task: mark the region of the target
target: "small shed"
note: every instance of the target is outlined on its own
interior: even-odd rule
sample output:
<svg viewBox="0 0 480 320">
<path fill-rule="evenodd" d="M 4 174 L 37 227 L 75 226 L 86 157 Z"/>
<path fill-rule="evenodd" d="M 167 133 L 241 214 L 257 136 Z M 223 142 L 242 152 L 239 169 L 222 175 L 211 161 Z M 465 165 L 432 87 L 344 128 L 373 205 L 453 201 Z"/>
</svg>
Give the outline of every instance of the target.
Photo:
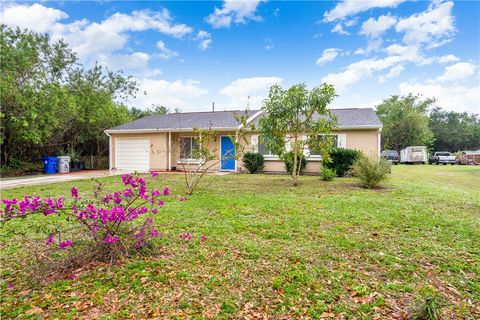
<svg viewBox="0 0 480 320">
<path fill-rule="evenodd" d="M 460 164 L 467 165 L 480 165 L 480 150 L 475 150 L 477 151 L 462 151 L 457 154 L 457 159 Z"/>
</svg>

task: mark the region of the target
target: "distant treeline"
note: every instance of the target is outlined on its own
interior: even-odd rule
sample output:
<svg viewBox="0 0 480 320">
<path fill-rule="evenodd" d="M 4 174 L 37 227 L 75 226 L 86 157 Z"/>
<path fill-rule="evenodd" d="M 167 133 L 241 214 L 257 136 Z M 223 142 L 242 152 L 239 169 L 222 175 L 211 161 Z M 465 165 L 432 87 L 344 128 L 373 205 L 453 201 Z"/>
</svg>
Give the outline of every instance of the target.
<svg viewBox="0 0 480 320">
<path fill-rule="evenodd" d="M 384 101 L 376 107 L 377 113 L 383 124 L 382 137 L 382 145 L 383 149 L 387 149 L 400 150 L 408 146 L 414 146 L 423 145 L 428 147 L 432 151 L 446 151 L 455 152 L 463 150 L 476 150 L 480 149 L 480 119 L 478 114 L 470 114 L 466 112 L 461 112 L 447 111 L 439 107 L 434 107 L 435 103 L 434 99 L 422 99 L 418 96 L 410 94 L 406 96 L 392 96 Z"/>
</svg>

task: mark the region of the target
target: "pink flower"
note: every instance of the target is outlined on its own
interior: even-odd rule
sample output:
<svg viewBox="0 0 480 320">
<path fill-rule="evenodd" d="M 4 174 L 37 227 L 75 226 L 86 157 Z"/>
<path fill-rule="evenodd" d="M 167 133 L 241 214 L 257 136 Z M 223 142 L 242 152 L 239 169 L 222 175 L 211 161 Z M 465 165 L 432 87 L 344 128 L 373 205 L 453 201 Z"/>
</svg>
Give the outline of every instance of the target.
<svg viewBox="0 0 480 320">
<path fill-rule="evenodd" d="M 188 241 L 192 239 L 192 235 L 189 233 L 183 233 L 185 234 L 180 234 L 180 238 L 183 240 L 184 240 Z"/>
<path fill-rule="evenodd" d="M 207 240 L 207 237 L 204 235 L 201 236 L 201 241 L 203 242 Z"/>
<path fill-rule="evenodd" d="M 7 287 L 10 291 L 11 290 L 13 289 L 13 284 L 12 283 L 8 283 Z"/>
<path fill-rule="evenodd" d="M 45 243 L 45 245 L 50 245 L 54 240 L 54 233 L 51 233 L 47 239 Z"/>
<path fill-rule="evenodd" d="M 112 244 L 115 243 L 119 241 L 119 238 L 115 236 L 113 236 L 107 235 L 107 236 L 104 240 L 105 244 L 106 243 Z"/>
<path fill-rule="evenodd" d="M 153 228 L 150 232 L 150 236 L 153 237 L 158 237 L 159 235 L 159 234 L 158 230 L 154 229 Z"/>
<path fill-rule="evenodd" d="M 159 213 L 158 212 L 158 210 L 159 209 L 156 208 L 152 209 L 152 213 L 155 214 Z"/>
<path fill-rule="evenodd" d="M 170 193 L 170 189 L 167 187 L 166 186 L 163 190 L 163 194 L 164 196 L 168 196 Z"/>
<path fill-rule="evenodd" d="M 164 205 L 164 201 L 161 200 L 158 202 L 158 206 L 163 206 Z"/>
<path fill-rule="evenodd" d="M 64 241 L 59 244 L 59 247 L 62 249 L 66 249 L 64 248 L 71 247 L 73 245 L 72 241 L 68 240 L 66 241 Z"/>
<path fill-rule="evenodd" d="M 182 201 L 187 201 L 187 198 L 183 196 L 182 197 L 181 196 L 179 200 Z"/>
<path fill-rule="evenodd" d="M 160 196 L 160 191 L 158 190 L 156 190 L 152 192 L 152 197 L 155 197 Z"/>
<path fill-rule="evenodd" d="M 150 171 L 150 175 L 151 177 L 155 177 L 158 176 L 158 173 L 154 171 Z"/>
<path fill-rule="evenodd" d="M 73 198 L 77 199 L 78 197 L 78 189 L 76 187 L 72 187 L 71 190 L 71 194 Z"/>
<path fill-rule="evenodd" d="M 77 278 L 77 275 L 75 274 L 71 274 L 69 277 L 70 280 L 73 280 Z"/>
</svg>

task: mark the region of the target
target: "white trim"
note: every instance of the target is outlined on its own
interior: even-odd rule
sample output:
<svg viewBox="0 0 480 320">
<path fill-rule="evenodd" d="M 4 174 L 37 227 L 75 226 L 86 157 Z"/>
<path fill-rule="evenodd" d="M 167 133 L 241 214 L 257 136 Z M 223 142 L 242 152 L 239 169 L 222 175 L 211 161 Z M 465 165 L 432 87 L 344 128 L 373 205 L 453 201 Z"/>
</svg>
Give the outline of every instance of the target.
<svg viewBox="0 0 480 320">
<path fill-rule="evenodd" d="M 354 126 L 340 126 L 333 129 L 335 131 L 340 130 L 353 129 L 353 130 L 357 129 L 361 130 L 362 129 L 380 129 L 384 126 L 380 125 L 373 125 L 375 126 L 369 125 L 358 125 Z"/>
<path fill-rule="evenodd" d="M 196 128 L 180 128 L 182 129 L 174 128 L 166 128 L 164 129 L 128 129 L 124 130 L 120 129 L 113 129 L 103 131 L 109 134 L 117 134 L 138 133 L 150 133 L 173 132 L 194 132 Z M 381 125 L 372 126 L 370 125 L 358 125 L 356 126 L 342 126 L 334 128 L 334 131 L 343 130 L 356 130 L 377 129 L 382 129 Z M 220 131 L 235 131 L 239 129 L 238 127 L 213 127 L 209 129 Z"/>
<path fill-rule="evenodd" d="M 109 170 L 110 170 L 114 169 L 112 167 L 112 145 L 113 147 L 112 136 L 110 134 L 106 133 L 106 134 L 109 138 Z"/>
<path fill-rule="evenodd" d="M 264 160 L 268 161 L 275 160 L 280 160 L 279 156 L 277 155 L 262 155 L 264 156 Z"/>
<path fill-rule="evenodd" d="M 247 125 L 254 120 L 260 115 L 263 113 L 261 110 L 257 112 L 251 116 L 247 119 L 245 125 Z M 239 130 L 243 128 L 242 124 L 240 125 L 235 129 Z"/>
<path fill-rule="evenodd" d="M 177 164 L 203 164 L 201 159 L 192 159 L 186 158 L 182 158 L 177 160 Z"/>
<path fill-rule="evenodd" d="M 172 153 L 171 146 L 172 148 L 171 137 L 171 132 L 168 132 L 168 170 L 172 170 Z"/>
<path fill-rule="evenodd" d="M 167 128 L 163 129 L 128 129 L 124 130 L 120 129 L 114 129 L 106 130 L 103 132 L 112 134 L 133 133 L 148 133 L 169 132 L 193 132 L 197 129 L 200 129 L 198 128 L 180 128 L 182 129 L 174 128 Z M 238 128 L 234 127 L 211 127 L 209 128 L 204 128 L 206 129 L 210 129 L 220 131 L 233 131 L 233 132 Z"/>
<path fill-rule="evenodd" d="M 220 155 L 220 166 L 219 171 L 236 172 L 237 170 L 237 162 L 234 158 L 235 167 L 232 171 L 232 169 L 222 169 L 222 137 L 226 137 L 230 138 L 232 136 L 226 135 L 220 135 L 219 143 L 220 145 L 220 151 L 219 149 Z M 234 148 L 234 157 L 236 156 L 236 151 Z"/>
</svg>

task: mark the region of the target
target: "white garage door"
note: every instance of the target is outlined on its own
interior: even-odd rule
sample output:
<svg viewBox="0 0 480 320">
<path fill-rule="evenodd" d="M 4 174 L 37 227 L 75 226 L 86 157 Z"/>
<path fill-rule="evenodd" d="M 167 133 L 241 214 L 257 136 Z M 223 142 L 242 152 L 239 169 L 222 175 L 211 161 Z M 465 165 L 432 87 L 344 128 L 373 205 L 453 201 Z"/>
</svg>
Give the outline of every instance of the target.
<svg viewBox="0 0 480 320">
<path fill-rule="evenodd" d="M 116 169 L 123 170 L 148 171 L 150 168 L 150 142 L 149 138 L 115 138 L 115 155 Z"/>
</svg>

